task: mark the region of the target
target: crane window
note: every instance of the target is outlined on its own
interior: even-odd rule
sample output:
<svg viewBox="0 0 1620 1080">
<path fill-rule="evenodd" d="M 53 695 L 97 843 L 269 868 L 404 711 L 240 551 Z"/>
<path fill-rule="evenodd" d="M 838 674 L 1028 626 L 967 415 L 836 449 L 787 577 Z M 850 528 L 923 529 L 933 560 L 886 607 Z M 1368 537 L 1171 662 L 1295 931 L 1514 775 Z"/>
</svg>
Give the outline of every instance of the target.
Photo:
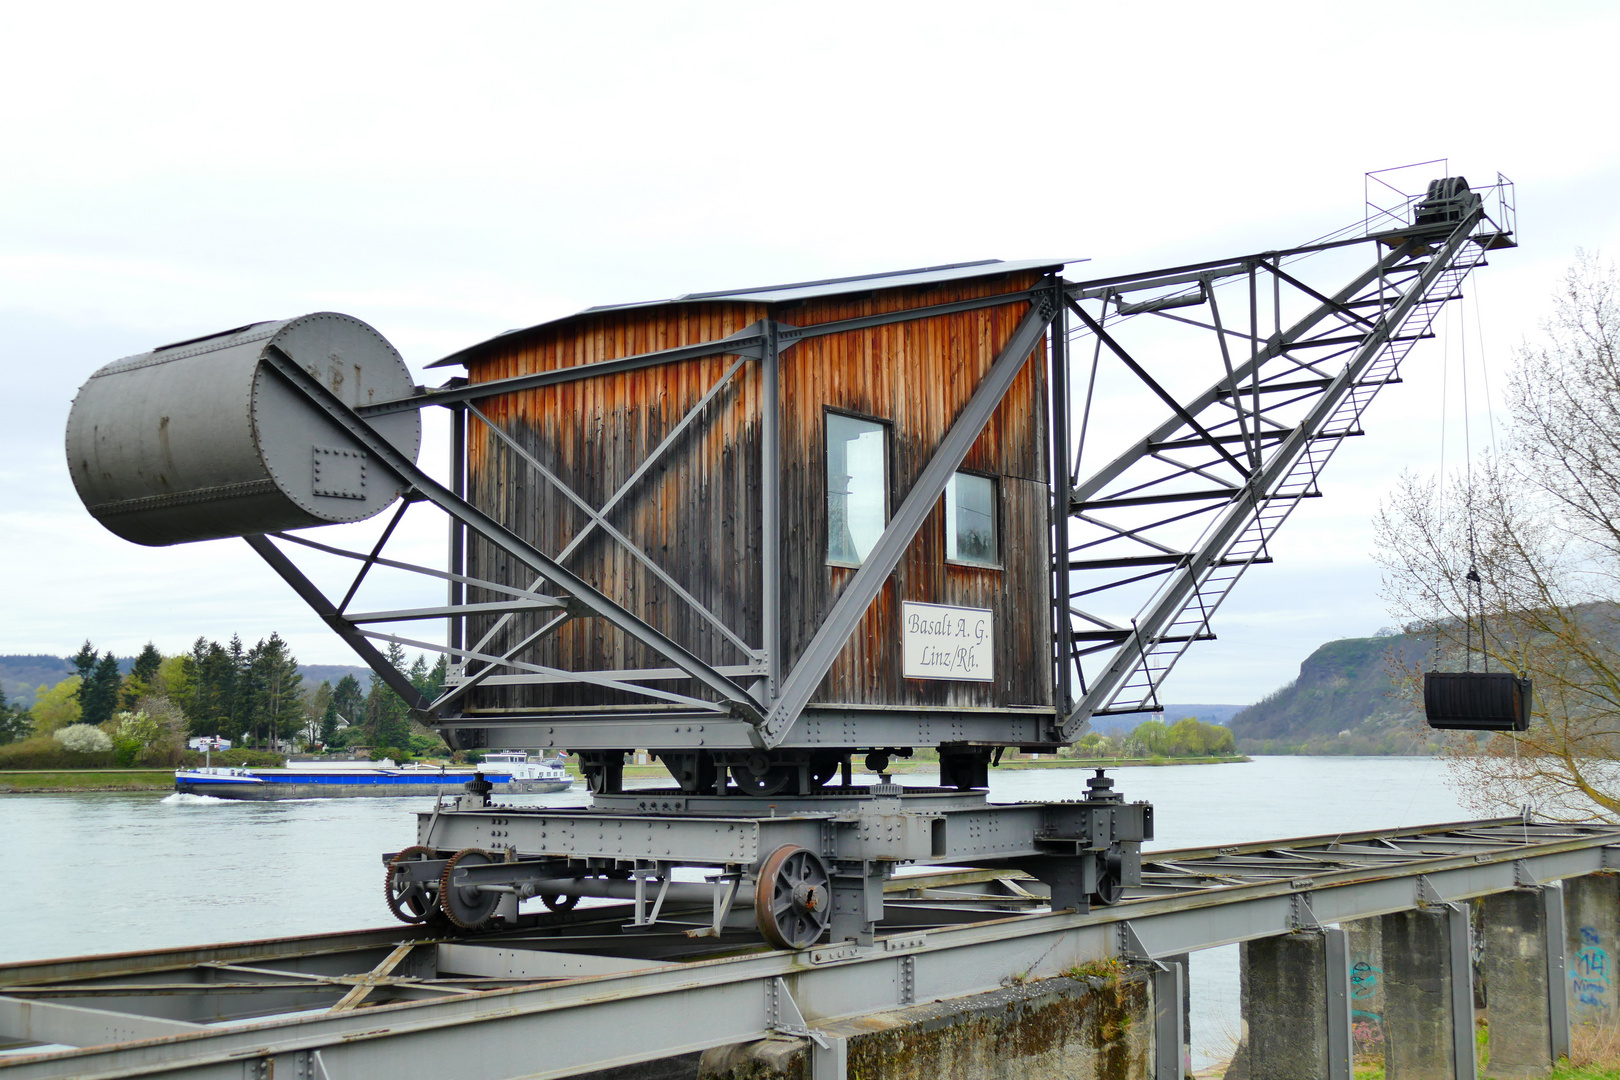
<svg viewBox="0 0 1620 1080">
<path fill-rule="evenodd" d="M 858 567 L 871 551 L 886 526 L 888 509 L 887 429 L 882 423 L 831 413 L 826 414 L 828 518 L 828 562 Z"/>
<path fill-rule="evenodd" d="M 956 472 L 947 485 L 945 495 L 946 517 L 946 555 L 948 561 L 983 566 L 1000 566 L 997 525 L 997 501 L 996 482 L 991 478 Z"/>
</svg>

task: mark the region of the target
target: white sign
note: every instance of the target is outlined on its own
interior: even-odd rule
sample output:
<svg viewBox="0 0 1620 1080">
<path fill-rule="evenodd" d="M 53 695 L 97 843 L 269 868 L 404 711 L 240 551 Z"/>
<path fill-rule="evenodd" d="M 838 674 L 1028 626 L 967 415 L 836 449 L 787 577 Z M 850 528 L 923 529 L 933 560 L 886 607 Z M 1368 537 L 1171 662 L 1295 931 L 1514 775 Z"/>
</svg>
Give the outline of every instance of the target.
<svg viewBox="0 0 1620 1080">
<path fill-rule="evenodd" d="M 902 602 L 903 675 L 907 678 L 993 682 L 993 614 L 991 610 L 908 602 Z"/>
</svg>

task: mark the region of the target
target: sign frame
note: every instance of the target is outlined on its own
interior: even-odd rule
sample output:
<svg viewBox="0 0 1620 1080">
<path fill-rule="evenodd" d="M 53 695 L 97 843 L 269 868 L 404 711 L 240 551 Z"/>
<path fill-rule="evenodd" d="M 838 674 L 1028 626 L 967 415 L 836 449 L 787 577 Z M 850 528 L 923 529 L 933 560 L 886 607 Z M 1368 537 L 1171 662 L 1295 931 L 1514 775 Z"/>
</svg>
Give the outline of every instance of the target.
<svg viewBox="0 0 1620 1080">
<path fill-rule="evenodd" d="M 994 683 L 994 610 L 910 601 L 901 603 L 900 638 L 903 677 L 907 679 Z"/>
</svg>

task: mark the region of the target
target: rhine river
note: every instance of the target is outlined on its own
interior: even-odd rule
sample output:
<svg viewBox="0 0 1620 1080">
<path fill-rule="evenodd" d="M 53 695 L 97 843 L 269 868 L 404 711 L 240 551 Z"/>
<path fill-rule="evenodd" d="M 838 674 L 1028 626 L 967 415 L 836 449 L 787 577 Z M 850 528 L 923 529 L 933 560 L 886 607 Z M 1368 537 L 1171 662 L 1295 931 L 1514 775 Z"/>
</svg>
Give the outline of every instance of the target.
<svg viewBox="0 0 1620 1080">
<path fill-rule="evenodd" d="M 0 795 L 0 833 L 8 846 L 9 885 L 0 892 L 0 964 L 35 959 L 376 927 L 392 922 L 383 901 L 382 852 L 397 850 L 415 841 L 415 813 L 431 809 L 432 799 L 346 799 L 234 803 L 179 795 L 87 793 L 70 795 Z M 1110 771 L 1125 798 L 1155 804 L 1157 850 L 1447 822 L 1482 816 L 1462 808 L 1441 761 L 1428 758 L 1261 757 L 1243 764 L 1123 768 Z M 1237 1025 L 1236 948 L 1193 954 L 1194 1040 L 1202 1060 L 1228 1053 Z M 1085 770 L 991 770 L 991 799 L 1004 802 L 1084 797 Z M 586 795 L 578 788 L 571 792 L 511 801 L 541 805 L 584 805 Z M 917 785 L 934 781 L 925 773 L 896 778 Z"/>
</svg>

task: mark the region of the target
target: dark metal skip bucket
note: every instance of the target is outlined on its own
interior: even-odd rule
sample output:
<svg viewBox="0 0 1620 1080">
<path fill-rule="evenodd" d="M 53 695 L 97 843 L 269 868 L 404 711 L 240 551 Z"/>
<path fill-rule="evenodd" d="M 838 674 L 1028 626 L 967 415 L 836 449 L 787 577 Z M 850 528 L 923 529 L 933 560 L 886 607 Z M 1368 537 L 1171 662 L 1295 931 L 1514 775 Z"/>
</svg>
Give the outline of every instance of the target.
<svg viewBox="0 0 1620 1080">
<path fill-rule="evenodd" d="M 1532 681 L 1511 673 L 1429 672 L 1424 675 L 1424 703 L 1427 723 L 1431 728 L 1446 730 L 1527 731 L 1532 704 Z"/>
</svg>

